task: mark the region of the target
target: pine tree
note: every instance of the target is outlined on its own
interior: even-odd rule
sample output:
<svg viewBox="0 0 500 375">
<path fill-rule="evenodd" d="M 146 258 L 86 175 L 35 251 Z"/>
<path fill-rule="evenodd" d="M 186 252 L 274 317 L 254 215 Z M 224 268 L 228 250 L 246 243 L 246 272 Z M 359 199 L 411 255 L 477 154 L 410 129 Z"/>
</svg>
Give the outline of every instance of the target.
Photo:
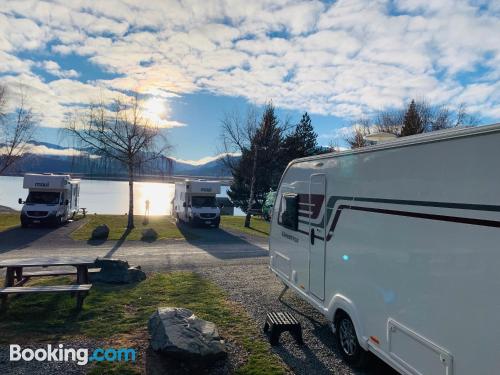
<svg viewBox="0 0 500 375">
<path fill-rule="evenodd" d="M 276 189 L 282 173 L 281 163 L 282 129 L 276 116 L 274 106 L 270 102 L 265 109 L 257 129 L 251 140 L 249 147 L 244 150 L 239 163 L 233 172 L 233 182 L 228 193 L 235 205 L 240 207 L 246 212 L 251 205 L 252 210 L 260 209 L 265 195 L 271 188 Z M 245 225 L 249 225 L 250 217 L 248 214 Z"/>
<path fill-rule="evenodd" d="M 418 112 L 416 104 L 414 100 L 412 100 L 405 114 L 404 119 L 403 126 L 401 132 L 401 137 L 413 135 L 423 133 L 425 129 L 423 121 Z"/>
<path fill-rule="evenodd" d="M 310 156 L 318 153 L 319 151 L 317 140 L 317 135 L 314 131 L 311 120 L 307 112 L 305 112 L 293 132 L 286 137 L 282 148 L 283 150 L 283 169 L 292 160 L 298 158 Z"/>
<path fill-rule="evenodd" d="M 314 131 L 310 118 L 307 112 L 305 112 L 302 117 L 294 132 L 294 136 L 297 140 L 297 154 L 301 157 L 311 156 L 315 154 L 318 150 L 317 139 L 317 135 Z"/>
</svg>

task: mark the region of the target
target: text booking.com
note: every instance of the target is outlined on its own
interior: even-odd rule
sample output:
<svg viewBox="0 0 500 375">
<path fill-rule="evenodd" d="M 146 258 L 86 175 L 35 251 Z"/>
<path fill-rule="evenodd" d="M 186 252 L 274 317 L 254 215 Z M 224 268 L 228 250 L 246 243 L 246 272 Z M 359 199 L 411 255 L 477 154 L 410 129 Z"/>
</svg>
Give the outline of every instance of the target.
<svg viewBox="0 0 500 375">
<path fill-rule="evenodd" d="M 20 361 L 57 362 L 75 362 L 79 365 L 83 366 L 91 362 L 135 362 L 136 358 L 136 350 L 129 348 L 97 348 L 90 353 L 89 349 L 83 348 L 76 349 L 74 348 L 66 348 L 63 344 L 55 345 L 48 344 L 45 348 L 32 349 L 30 348 L 23 348 L 19 345 L 15 344 L 10 344 L 10 361 Z"/>
</svg>

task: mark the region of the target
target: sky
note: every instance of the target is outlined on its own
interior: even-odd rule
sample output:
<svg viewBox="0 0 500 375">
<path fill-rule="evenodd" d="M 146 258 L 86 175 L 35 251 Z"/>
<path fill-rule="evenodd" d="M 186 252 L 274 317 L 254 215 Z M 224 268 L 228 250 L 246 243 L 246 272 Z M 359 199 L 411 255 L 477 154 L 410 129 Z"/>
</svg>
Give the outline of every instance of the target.
<svg viewBox="0 0 500 375">
<path fill-rule="evenodd" d="M 381 110 L 399 107 L 412 98 L 424 98 L 435 104 L 456 108 L 462 103 L 485 124 L 500 122 L 500 1 L 356 0 L 339 1 L 281 0 L 156 0 L 56 1 L 0 0 L 0 82 L 8 87 L 13 107 L 21 86 L 40 122 L 36 140 L 64 144 L 60 130 L 68 113 L 83 110 L 89 102 L 139 92 L 143 101 L 145 114 L 162 128 L 173 148 L 170 156 L 187 160 L 196 160 L 215 155 L 220 151 L 220 123 L 226 112 L 237 111 L 244 114 L 249 105 L 260 108 L 269 101 L 273 102 L 281 119 L 297 122 L 305 110 L 310 113 L 320 144 L 340 143 L 355 119 L 370 116 Z"/>
</svg>

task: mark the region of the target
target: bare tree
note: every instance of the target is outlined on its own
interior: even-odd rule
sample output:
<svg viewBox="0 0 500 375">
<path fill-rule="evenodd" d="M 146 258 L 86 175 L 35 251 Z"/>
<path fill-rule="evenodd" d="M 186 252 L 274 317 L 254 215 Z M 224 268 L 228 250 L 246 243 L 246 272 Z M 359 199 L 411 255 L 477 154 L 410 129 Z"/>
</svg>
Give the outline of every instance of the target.
<svg viewBox="0 0 500 375">
<path fill-rule="evenodd" d="M 30 143 L 33 139 L 34 132 L 36 128 L 36 124 L 33 112 L 31 108 L 27 106 L 27 99 L 22 85 L 19 91 L 19 101 L 15 106 L 13 113 L 8 113 L 7 104 L 7 88 L 4 86 L 0 86 L 0 176 L 2 174 L 25 156 L 29 150 Z"/>
<path fill-rule="evenodd" d="M 325 153 L 336 153 L 341 151 L 341 149 L 338 143 L 338 141 L 331 140 L 325 150 Z"/>
<path fill-rule="evenodd" d="M 365 137 L 371 133 L 371 128 L 370 123 L 368 119 L 361 119 L 354 122 L 352 126 L 353 132 L 345 137 L 344 140 L 350 147 L 352 149 L 364 147 L 368 145 L 368 142 Z"/>
<path fill-rule="evenodd" d="M 162 157 L 169 147 L 157 124 L 150 123 L 143 115 L 138 97 L 136 94 L 133 99 L 124 101 L 118 98 L 108 105 L 102 101 L 92 103 L 87 111 L 82 114 L 75 114 L 69 117 L 66 124 L 65 130 L 83 146 L 92 150 L 92 152 L 106 159 L 116 160 L 126 167 L 128 172 L 129 192 L 129 204 L 127 230 L 134 228 L 134 215 L 133 188 L 136 172 L 144 165 Z"/>
<path fill-rule="evenodd" d="M 404 119 L 405 111 L 400 109 L 396 109 L 394 110 L 388 110 L 380 112 L 375 118 L 374 123 L 377 132 L 389 133 L 398 136 L 400 135 L 402 125 Z"/>
<path fill-rule="evenodd" d="M 246 115 L 242 116 L 238 111 L 226 112 L 221 122 L 221 130 L 222 148 L 221 152 L 226 156 L 222 160 L 233 174 L 238 163 L 231 156 L 235 154 L 239 154 L 241 155 L 247 150 L 249 150 L 257 132 L 258 122 L 258 113 L 255 107 L 248 107 Z"/>
</svg>

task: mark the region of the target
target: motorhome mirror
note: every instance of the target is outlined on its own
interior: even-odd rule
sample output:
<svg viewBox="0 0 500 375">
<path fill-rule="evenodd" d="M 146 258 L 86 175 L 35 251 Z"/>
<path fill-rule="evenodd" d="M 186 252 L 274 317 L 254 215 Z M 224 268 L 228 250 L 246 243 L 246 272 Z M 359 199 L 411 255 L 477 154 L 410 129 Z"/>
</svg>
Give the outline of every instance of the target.
<svg viewBox="0 0 500 375">
<path fill-rule="evenodd" d="M 183 207 L 186 207 L 186 202 L 183 202 Z"/>
<path fill-rule="evenodd" d="M 219 205 L 219 208 L 223 208 L 224 206 L 223 202 L 222 204 L 221 202 Z"/>
<path fill-rule="evenodd" d="M 70 204 L 69 203 L 69 201 L 67 198 L 64 203 L 66 205 Z"/>
<path fill-rule="evenodd" d="M 19 198 L 18 201 L 19 204 L 23 204 L 22 198 Z"/>
</svg>

